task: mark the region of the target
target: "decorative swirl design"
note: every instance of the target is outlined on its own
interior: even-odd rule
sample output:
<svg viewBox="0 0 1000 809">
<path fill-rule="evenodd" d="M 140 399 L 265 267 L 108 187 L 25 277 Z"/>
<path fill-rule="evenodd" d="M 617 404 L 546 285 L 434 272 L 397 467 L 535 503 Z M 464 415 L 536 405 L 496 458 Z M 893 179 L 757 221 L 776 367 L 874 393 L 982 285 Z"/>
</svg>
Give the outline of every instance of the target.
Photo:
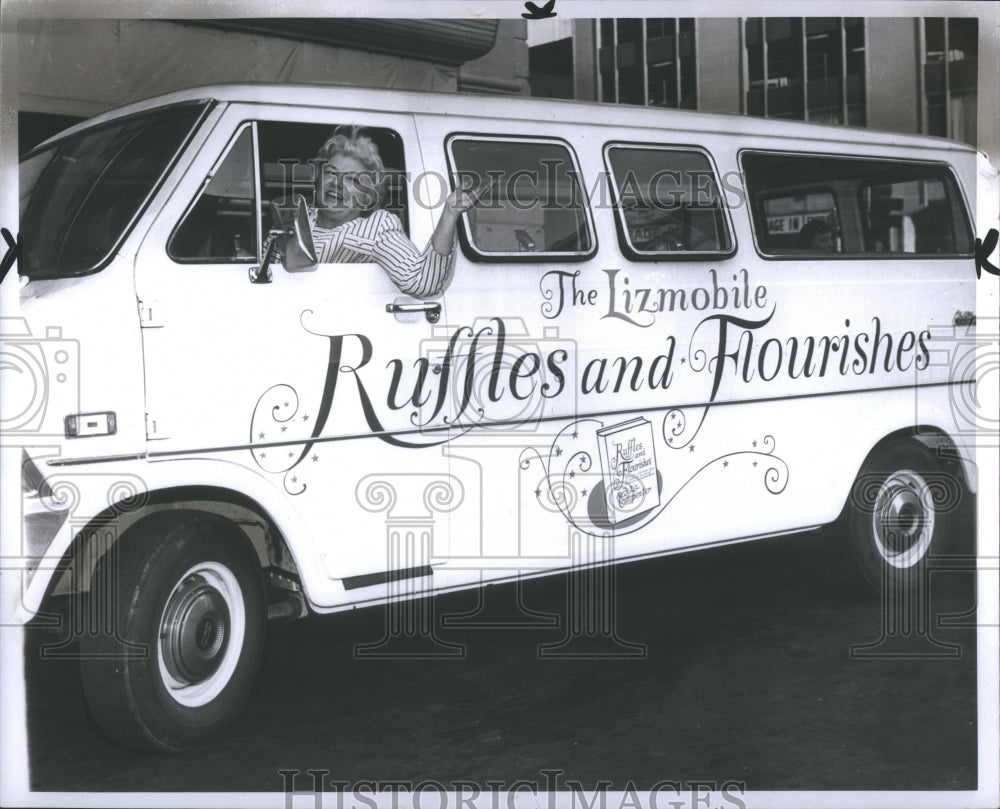
<svg viewBox="0 0 1000 809">
<path fill-rule="evenodd" d="M 430 512 L 445 513 L 453 511 L 464 501 L 465 492 L 464 487 L 459 479 L 449 475 L 447 480 L 437 479 L 430 482 L 425 488 L 423 494 L 424 507 Z"/>
<path fill-rule="evenodd" d="M 109 506 L 120 512 L 125 512 L 135 510 L 145 506 L 148 500 L 148 492 L 140 479 L 135 478 L 117 480 L 111 484 L 107 491 L 107 502 Z"/>
<path fill-rule="evenodd" d="M 689 423 L 685 410 L 681 408 L 673 408 L 665 412 L 662 427 L 662 432 L 664 440 L 668 447 L 675 450 L 686 448 L 699 433 L 709 411 L 709 406 L 702 406 L 701 415 L 693 430 L 688 431 Z"/>
<path fill-rule="evenodd" d="M 289 435 L 290 424 L 298 413 L 299 399 L 296 390 L 287 384 L 279 384 L 271 387 L 262 394 L 254 408 L 251 425 L 251 444 L 264 444 L 265 446 L 252 449 L 251 453 L 256 464 L 265 471 L 275 473 L 286 472 L 296 465 L 302 458 L 305 441 L 298 445 L 289 445 L 288 440 L 299 436 Z M 287 485 L 286 490 L 291 492 Z"/>
<path fill-rule="evenodd" d="M 398 497 L 394 484 L 384 478 L 376 477 L 365 477 L 357 484 L 355 498 L 362 508 L 371 513 L 386 512 L 393 510 Z"/>
<path fill-rule="evenodd" d="M 863 513 L 872 513 L 880 491 L 885 480 L 885 473 L 867 473 L 858 476 L 851 491 L 851 497 L 852 505 Z"/>
<path fill-rule="evenodd" d="M 565 478 L 552 484 L 551 480 L 546 490 L 547 499 L 550 504 L 554 506 L 569 518 L 580 500 L 580 493 L 577 487 Z"/>
<path fill-rule="evenodd" d="M 536 460 L 544 466 L 544 461 L 539 451 L 534 446 L 530 446 L 523 449 L 519 457 L 519 468 L 526 471 L 532 462 Z"/>
<path fill-rule="evenodd" d="M 295 468 L 288 470 L 285 474 L 283 480 L 283 486 L 289 495 L 296 496 L 305 492 L 308 487 L 305 483 L 300 480 L 298 474 L 295 474 Z"/>
<path fill-rule="evenodd" d="M 44 500 L 44 504 L 47 509 L 54 512 L 73 512 L 78 506 L 81 499 L 80 489 L 76 484 L 65 478 L 59 478 L 48 481 L 50 494 Z"/>
<path fill-rule="evenodd" d="M 774 466 L 768 467 L 765 473 L 765 486 L 770 493 L 776 495 L 782 493 L 787 485 L 789 477 L 789 471 L 786 463 L 782 459 L 774 457 L 773 460 L 780 464 L 780 468 Z"/>
<path fill-rule="evenodd" d="M 939 513 L 945 513 L 953 511 L 960 505 L 962 497 L 962 484 L 955 475 L 945 472 L 939 472 L 923 475 L 932 499 L 934 509 Z"/>
<path fill-rule="evenodd" d="M 580 516 L 573 513 L 583 501 L 589 484 L 586 475 L 594 466 L 593 451 L 589 445 L 578 449 L 579 442 L 594 442 L 595 430 L 603 424 L 599 421 L 590 419 L 575 422 L 564 428 L 557 434 L 545 457 L 534 447 L 525 447 L 519 458 L 520 469 L 527 470 L 536 460 L 543 466 L 543 477 L 535 491 L 539 504 L 547 510 L 561 512 L 568 522 L 583 532 L 593 532 L 593 526 L 580 523 Z"/>
</svg>

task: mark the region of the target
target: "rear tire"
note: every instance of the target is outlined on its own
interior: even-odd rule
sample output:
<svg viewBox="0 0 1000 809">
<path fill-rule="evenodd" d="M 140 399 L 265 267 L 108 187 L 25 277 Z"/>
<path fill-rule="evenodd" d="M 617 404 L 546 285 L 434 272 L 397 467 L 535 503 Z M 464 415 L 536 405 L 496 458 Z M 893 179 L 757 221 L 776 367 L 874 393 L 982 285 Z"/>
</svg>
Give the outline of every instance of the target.
<svg viewBox="0 0 1000 809">
<path fill-rule="evenodd" d="M 266 621 L 266 605 L 261 568 L 245 535 L 232 524 L 211 515 L 189 511 L 170 511 L 154 514 L 137 523 L 101 560 L 92 580 L 88 615 L 106 614 L 106 626 L 81 638 L 81 672 L 86 697 L 95 721 L 109 737 L 128 746 L 175 753 L 197 745 L 225 730 L 242 710 L 256 676 L 263 645 Z"/>
<path fill-rule="evenodd" d="M 921 443 L 907 439 L 876 450 L 869 456 L 856 479 L 843 515 L 835 528 L 835 544 L 832 549 L 851 581 L 871 592 L 881 593 L 890 588 L 896 590 L 913 588 L 924 573 L 929 556 L 941 554 L 951 528 L 952 518 L 961 498 L 962 484 L 955 474 L 945 470 Z"/>
</svg>

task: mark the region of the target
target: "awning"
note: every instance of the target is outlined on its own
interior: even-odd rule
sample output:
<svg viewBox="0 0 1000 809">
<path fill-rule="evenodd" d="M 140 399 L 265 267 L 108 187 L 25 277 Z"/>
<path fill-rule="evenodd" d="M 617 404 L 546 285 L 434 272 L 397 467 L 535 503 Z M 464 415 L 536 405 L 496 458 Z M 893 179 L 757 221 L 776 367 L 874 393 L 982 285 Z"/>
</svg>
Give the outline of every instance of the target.
<svg viewBox="0 0 1000 809">
<path fill-rule="evenodd" d="M 416 59 L 452 66 L 456 66 L 483 56 L 493 47 L 499 20 L 474 20 L 352 19 L 250 18 L 215 20 L 177 20 L 173 22 L 191 25 L 200 25 L 342 47 Z"/>
</svg>

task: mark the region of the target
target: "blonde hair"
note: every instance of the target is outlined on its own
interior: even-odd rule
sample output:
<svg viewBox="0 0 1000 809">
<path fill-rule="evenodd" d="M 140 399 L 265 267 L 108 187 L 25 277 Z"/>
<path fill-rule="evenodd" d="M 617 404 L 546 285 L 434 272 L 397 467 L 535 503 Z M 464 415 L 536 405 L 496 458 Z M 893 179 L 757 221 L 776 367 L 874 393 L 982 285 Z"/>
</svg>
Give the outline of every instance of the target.
<svg viewBox="0 0 1000 809">
<path fill-rule="evenodd" d="M 371 175 L 367 190 L 372 191 L 370 204 L 363 209 L 360 215 L 364 217 L 369 216 L 384 205 L 388 194 L 389 173 L 386 169 L 376 145 L 369 136 L 360 134 L 360 128 L 356 126 L 341 126 L 334 130 L 334 134 L 321 147 L 317 156 L 324 163 L 339 154 L 347 155 L 359 161 Z"/>
<path fill-rule="evenodd" d="M 338 154 L 344 154 L 359 160 L 369 171 L 380 173 L 386 170 L 378 149 L 370 137 L 359 134 L 359 127 L 350 127 L 347 134 L 344 127 L 338 127 L 320 149 L 318 157 L 325 161 L 329 160 Z"/>
</svg>

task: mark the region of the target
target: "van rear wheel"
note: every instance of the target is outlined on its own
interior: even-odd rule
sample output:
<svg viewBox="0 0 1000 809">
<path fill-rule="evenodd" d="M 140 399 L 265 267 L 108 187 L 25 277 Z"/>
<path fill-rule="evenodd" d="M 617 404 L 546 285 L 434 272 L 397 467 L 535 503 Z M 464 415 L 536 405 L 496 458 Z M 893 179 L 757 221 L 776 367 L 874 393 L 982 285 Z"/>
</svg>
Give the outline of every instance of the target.
<svg viewBox="0 0 1000 809">
<path fill-rule="evenodd" d="M 840 523 L 835 550 L 852 580 L 870 591 L 881 592 L 888 586 L 898 589 L 913 587 L 923 573 L 929 556 L 940 553 L 950 529 L 951 517 L 961 492 L 961 485 L 955 476 L 945 472 L 929 450 L 913 439 L 887 446 L 873 453 L 859 472 Z"/>
<path fill-rule="evenodd" d="M 96 723 L 113 739 L 129 746 L 172 753 L 193 747 L 225 729 L 241 711 L 255 679 L 262 650 L 266 621 L 266 606 L 261 569 L 243 533 L 224 520 L 195 512 L 172 511 L 155 514 L 137 523 L 101 560 L 92 580 L 88 615 L 107 615 L 107 626 L 81 637 L 81 670 L 85 694 Z"/>
</svg>

